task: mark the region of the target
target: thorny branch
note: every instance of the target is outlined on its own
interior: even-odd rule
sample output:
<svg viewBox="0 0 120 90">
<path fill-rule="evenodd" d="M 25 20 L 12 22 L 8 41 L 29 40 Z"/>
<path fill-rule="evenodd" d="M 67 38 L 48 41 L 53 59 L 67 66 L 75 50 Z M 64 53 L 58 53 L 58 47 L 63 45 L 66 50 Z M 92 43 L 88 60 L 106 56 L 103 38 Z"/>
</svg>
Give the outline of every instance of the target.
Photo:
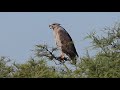
<svg viewBox="0 0 120 90">
<path fill-rule="evenodd" d="M 49 59 L 54 61 L 57 66 L 58 64 L 53 60 L 57 60 L 61 63 L 59 64 L 64 63 L 66 62 L 64 61 L 69 61 L 71 60 L 66 57 L 63 59 L 62 60 L 60 56 L 58 57 L 57 57 L 52 53 L 57 50 L 59 49 L 55 48 L 52 48 L 52 50 L 49 50 L 47 45 L 36 45 L 36 47 L 37 47 L 35 51 L 36 51 L 36 56 L 42 57 L 46 56 L 45 57 L 49 58 Z"/>
</svg>

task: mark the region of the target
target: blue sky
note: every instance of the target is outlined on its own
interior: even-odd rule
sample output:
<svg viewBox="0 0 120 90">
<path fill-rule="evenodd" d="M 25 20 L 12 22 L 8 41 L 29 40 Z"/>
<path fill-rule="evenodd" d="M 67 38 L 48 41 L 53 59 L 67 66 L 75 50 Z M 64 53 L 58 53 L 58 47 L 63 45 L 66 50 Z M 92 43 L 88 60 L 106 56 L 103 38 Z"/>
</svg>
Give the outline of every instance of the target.
<svg viewBox="0 0 120 90">
<path fill-rule="evenodd" d="M 110 26 L 114 24 L 115 22 L 120 20 L 120 13 L 118 12 L 0 12 L 0 56 L 6 56 L 16 61 L 17 62 L 23 62 L 28 60 L 30 56 L 32 56 L 34 53 L 30 50 L 33 50 L 35 45 L 38 44 L 43 44 L 45 43 L 49 45 L 50 47 L 55 46 L 54 37 L 53 39 L 53 34 L 52 30 L 49 29 L 48 25 L 55 22 L 60 23 L 69 33 L 73 39 L 74 42 L 77 50 L 80 56 L 84 55 L 85 53 L 85 48 L 89 46 L 91 44 L 87 41 L 84 41 L 83 38 L 89 33 L 94 30 L 98 32 L 98 34 L 100 30 L 106 26 Z"/>
</svg>

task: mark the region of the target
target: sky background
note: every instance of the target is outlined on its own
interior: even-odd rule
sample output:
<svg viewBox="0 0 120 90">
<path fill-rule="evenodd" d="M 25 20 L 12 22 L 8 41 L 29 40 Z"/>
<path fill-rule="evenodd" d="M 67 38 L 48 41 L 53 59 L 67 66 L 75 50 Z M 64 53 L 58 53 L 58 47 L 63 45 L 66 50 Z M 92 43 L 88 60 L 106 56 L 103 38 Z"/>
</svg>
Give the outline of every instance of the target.
<svg viewBox="0 0 120 90">
<path fill-rule="evenodd" d="M 83 40 L 86 35 L 92 31 L 97 31 L 98 34 L 102 28 L 103 29 L 104 27 L 113 25 L 116 22 L 120 20 L 120 13 L 118 12 L 0 12 L 0 56 L 6 56 L 10 58 L 19 63 L 22 63 L 26 61 L 34 54 L 31 50 L 34 50 L 34 46 L 38 44 L 47 44 L 51 47 L 56 45 L 55 44 L 52 30 L 49 29 L 49 24 L 56 22 L 61 24 L 69 33 L 73 39 L 76 48 L 79 55 L 82 56 L 85 54 L 85 48 L 89 46 L 90 44 L 87 40 Z"/>
</svg>

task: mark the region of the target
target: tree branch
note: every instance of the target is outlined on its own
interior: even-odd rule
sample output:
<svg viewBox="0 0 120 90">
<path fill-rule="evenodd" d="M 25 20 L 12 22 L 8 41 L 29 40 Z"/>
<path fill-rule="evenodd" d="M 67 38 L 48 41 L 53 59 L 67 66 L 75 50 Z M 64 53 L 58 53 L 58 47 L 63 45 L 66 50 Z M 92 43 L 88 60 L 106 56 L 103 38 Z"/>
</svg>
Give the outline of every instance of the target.
<svg viewBox="0 0 120 90">
<path fill-rule="evenodd" d="M 66 57 L 63 58 L 63 59 L 59 56 L 60 57 L 56 57 L 53 53 L 55 51 L 59 49 L 55 48 L 52 48 L 52 50 L 49 50 L 47 46 L 48 45 L 36 45 L 37 47 L 36 51 L 35 49 L 36 53 L 36 56 L 45 57 L 49 58 L 49 59 L 54 61 L 56 65 L 58 65 L 54 60 L 54 59 L 60 62 L 61 63 L 65 63 L 65 61 L 70 61 L 70 59 Z"/>
</svg>

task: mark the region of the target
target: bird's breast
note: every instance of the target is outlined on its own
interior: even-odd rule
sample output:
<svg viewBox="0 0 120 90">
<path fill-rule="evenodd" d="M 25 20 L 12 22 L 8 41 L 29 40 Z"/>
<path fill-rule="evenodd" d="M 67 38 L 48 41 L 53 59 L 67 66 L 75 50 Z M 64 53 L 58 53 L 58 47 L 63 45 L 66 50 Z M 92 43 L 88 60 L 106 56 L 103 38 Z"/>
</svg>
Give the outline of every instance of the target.
<svg viewBox="0 0 120 90">
<path fill-rule="evenodd" d="M 62 43 L 61 43 L 59 34 L 57 33 L 59 32 L 54 32 L 54 36 L 57 47 L 60 48 Z"/>
</svg>

